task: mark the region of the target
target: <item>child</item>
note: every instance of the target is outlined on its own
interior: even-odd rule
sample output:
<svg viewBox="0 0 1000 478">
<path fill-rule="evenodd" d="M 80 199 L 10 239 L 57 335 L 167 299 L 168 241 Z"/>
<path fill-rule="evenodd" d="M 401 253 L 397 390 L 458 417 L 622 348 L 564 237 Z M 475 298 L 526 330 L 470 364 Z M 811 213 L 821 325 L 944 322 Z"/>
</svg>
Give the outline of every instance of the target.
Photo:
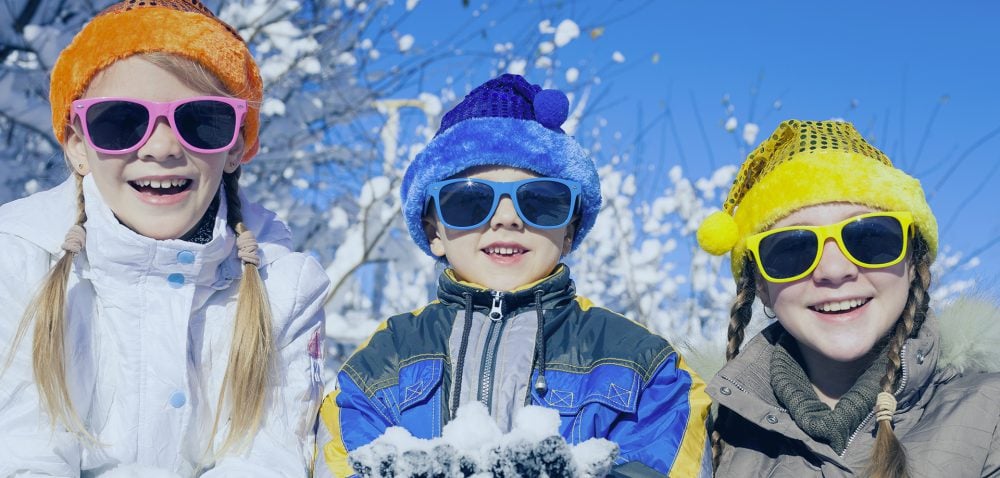
<svg viewBox="0 0 1000 478">
<path fill-rule="evenodd" d="M 732 252 L 732 270 L 738 286 L 728 331 L 727 365 L 709 382 L 709 392 L 720 407 L 714 427 L 719 476 L 855 476 L 897 477 L 911 475 L 945 477 L 996 476 L 1000 471 L 1000 439 L 997 426 L 1000 415 L 1000 374 L 961 374 L 957 368 L 944 363 L 939 329 L 954 326 L 929 314 L 930 267 L 938 248 L 937 225 L 918 181 L 893 167 L 887 156 L 868 144 L 848 122 L 786 121 L 747 158 L 727 198 L 724 211 L 709 217 L 698 230 L 701 246 L 714 254 Z M 741 347 L 755 297 L 760 297 L 767 314 L 778 321 Z"/>
<path fill-rule="evenodd" d="M 162 470 L 186 476 L 306 476 L 314 449 L 314 418 L 321 395 L 319 348 L 323 325 L 321 303 L 329 282 L 314 260 L 290 249 L 289 230 L 271 213 L 238 194 L 239 168 L 257 153 L 261 80 L 248 48 L 236 32 L 196 1 L 124 2 L 111 6 L 87 24 L 60 56 L 50 76 L 53 127 L 73 176 L 58 187 L 0 207 L 0 271 L 0 337 L 12 346 L 0 384 L 0 475 L 97 476 L 123 465 Z"/>
<path fill-rule="evenodd" d="M 508 430 L 520 407 L 533 403 L 560 411 L 562 435 L 570 444 L 594 437 L 606 438 L 620 445 L 619 476 L 695 476 L 709 471 L 705 422 L 709 402 L 700 379 L 690 371 L 668 342 L 626 318 L 596 306 L 576 294 L 570 272 L 559 260 L 579 244 L 595 222 L 601 200 L 596 168 L 578 143 L 560 129 L 569 109 L 565 94 L 527 83 L 522 77 L 508 74 L 482 84 L 444 117 L 437 135 L 406 170 L 401 191 L 405 219 L 412 238 L 427 253 L 448 263 L 439 280 L 438 300 L 418 310 L 389 318 L 346 363 L 338 376 L 339 389 L 328 395 L 321 409 L 319 472 L 326 470 L 336 476 L 351 475 L 347 453 L 378 438 L 389 426 L 402 426 L 419 438 L 437 437 L 460 405 L 477 400 L 484 403 L 502 430 Z"/>
</svg>

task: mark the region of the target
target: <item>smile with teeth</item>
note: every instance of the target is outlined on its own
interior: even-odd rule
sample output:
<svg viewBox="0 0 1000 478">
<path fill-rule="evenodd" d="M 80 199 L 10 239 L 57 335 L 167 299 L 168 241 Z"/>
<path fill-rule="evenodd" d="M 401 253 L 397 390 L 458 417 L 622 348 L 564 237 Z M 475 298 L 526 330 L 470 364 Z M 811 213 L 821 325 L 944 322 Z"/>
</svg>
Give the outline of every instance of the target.
<svg viewBox="0 0 1000 478">
<path fill-rule="evenodd" d="M 141 179 L 129 181 L 130 186 L 141 192 L 159 195 L 163 195 L 176 194 L 182 192 L 188 188 L 192 181 L 184 178 L 170 178 L 168 179 Z"/>
<path fill-rule="evenodd" d="M 491 246 L 483 249 L 486 254 L 494 255 L 509 256 L 526 253 L 528 251 L 524 249 L 519 247 L 503 247 Z"/>
<path fill-rule="evenodd" d="M 846 300 L 823 303 L 812 306 L 809 307 L 816 311 L 826 313 L 840 313 L 847 312 L 862 306 L 868 302 L 871 298 L 857 299 L 850 299 Z"/>
</svg>

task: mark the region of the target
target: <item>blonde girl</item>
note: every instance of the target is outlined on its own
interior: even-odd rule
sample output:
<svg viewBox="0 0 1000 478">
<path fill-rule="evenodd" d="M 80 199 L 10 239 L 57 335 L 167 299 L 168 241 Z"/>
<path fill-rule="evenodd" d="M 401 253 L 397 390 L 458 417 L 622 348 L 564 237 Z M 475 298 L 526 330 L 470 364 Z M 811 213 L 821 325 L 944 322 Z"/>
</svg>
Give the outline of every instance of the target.
<svg viewBox="0 0 1000 478">
<path fill-rule="evenodd" d="M 955 325 L 930 313 L 930 268 L 938 248 L 937 225 L 918 181 L 895 168 L 884 154 L 867 143 L 852 125 L 840 121 L 786 121 L 747 158 L 721 211 L 707 218 L 697 233 L 701 247 L 715 254 L 730 252 L 737 289 L 728 330 L 727 363 L 711 381 L 707 391 L 719 405 L 713 436 L 717 476 L 772 476 L 975 477 L 1000 475 L 1000 400 L 1000 374 L 970 373 L 942 360 L 942 330 Z M 744 337 L 757 297 L 775 323 L 745 343 Z"/>
<path fill-rule="evenodd" d="M 61 54 L 51 73 L 52 124 L 71 170 L 71 177 L 59 186 L 0 207 L 0 305 L 0 334 L 9 345 L 0 382 L 0 475 L 97 476 L 128 465 L 185 476 L 306 476 L 314 446 L 313 422 L 321 392 L 320 355 L 323 324 L 321 302 L 329 283 L 315 260 L 291 250 L 289 231 L 272 213 L 248 201 L 239 191 L 240 168 L 257 153 L 262 84 L 256 65 L 240 35 L 195 0 L 128 1 L 112 5 L 89 22 Z"/>
</svg>

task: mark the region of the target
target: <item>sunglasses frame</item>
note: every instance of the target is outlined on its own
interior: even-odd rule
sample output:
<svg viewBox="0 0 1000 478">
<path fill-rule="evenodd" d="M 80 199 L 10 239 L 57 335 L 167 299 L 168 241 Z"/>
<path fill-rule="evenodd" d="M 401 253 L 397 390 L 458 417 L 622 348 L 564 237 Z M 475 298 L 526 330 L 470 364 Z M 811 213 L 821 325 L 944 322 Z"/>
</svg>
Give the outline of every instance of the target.
<svg viewBox="0 0 1000 478">
<path fill-rule="evenodd" d="M 578 199 L 583 190 L 579 182 L 558 178 L 542 177 L 509 182 L 500 182 L 477 178 L 458 178 L 434 182 L 427 187 L 427 201 L 433 201 L 438 219 L 448 228 L 456 230 L 470 230 L 478 228 L 489 222 L 495 214 L 500 201 L 505 196 L 511 198 L 516 213 L 525 224 L 538 229 L 554 229 L 566 226 L 573 218 L 576 211 Z M 566 219 L 559 224 L 550 226 L 539 225 L 526 218 L 520 207 L 516 192 L 521 186 L 531 183 L 545 181 L 558 183 L 568 187 L 570 192 L 570 202 L 569 209 Z M 440 193 L 443 187 L 448 185 L 463 182 L 485 184 L 493 190 L 493 200 L 489 210 L 484 219 L 472 226 L 455 226 L 451 224 L 444 218 L 441 210 Z"/>
<path fill-rule="evenodd" d="M 168 102 L 158 102 L 129 97 L 104 97 L 81 99 L 72 102 L 70 122 L 79 117 L 84 136 L 89 146 L 100 153 L 114 155 L 131 153 L 142 147 L 150 138 L 160 117 L 165 117 L 174 135 L 185 148 L 201 154 L 210 154 L 225 151 L 233 147 L 237 140 L 241 130 L 244 118 L 247 112 L 247 101 L 243 99 L 218 96 L 196 96 Z M 145 133 L 136 144 L 128 148 L 117 150 L 105 149 L 95 145 L 90 135 L 87 114 L 91 106 L 113 101 L 134 103 L 144 107 L 148 114 L 148 121 Z M 177 128 L 174 117 L 176 110 L 183 105 L 197 101 L 215 101 L 226 104 L 234 109 L 235 115 L 235 125 L 233 136 L 225 146 L 219 148 L 207 149 L 195 147 L 183 138 Z"/>
<path fill-rule="evenodd" d="M 819 226 L 792 226 L 773 229 L 749 236 L 747 240 L 747 249 L 752 255 L 758 270 L 765 280 L 774 283 L 786 283 L 796 281 L 810 275 L 818 265 L 822 257 L 825 243 L 827 239 L 834 239 L 842 254 L 850 261 L 858 266 L 870 269 L 886 268 L 897 264 L 905 257 L 910 246 L 909 241 L 912 234 L 913 217 L 911 212 L 903 211 L 894 211 L 886 212 L 880 211 L 854 216 L 837 223 Z M 890 217 L 896 219 L 901 226 L 903 244 L 899 256 L 889 262 L 877 264 L 871 264 L 860 261 L 849 252 L 843 241 L 842 233 L 844 226 L 871 217 Z M 813 232 L 817 239 L 817 247 L 815 256 L 811 264 L 804 272 L 788 278 L 774 278 L 767 273 L 760 259 L 759 247 L 762 240 L 773 235 L 788 231 L 801 231 L 803 230 Z"/>
</svg>

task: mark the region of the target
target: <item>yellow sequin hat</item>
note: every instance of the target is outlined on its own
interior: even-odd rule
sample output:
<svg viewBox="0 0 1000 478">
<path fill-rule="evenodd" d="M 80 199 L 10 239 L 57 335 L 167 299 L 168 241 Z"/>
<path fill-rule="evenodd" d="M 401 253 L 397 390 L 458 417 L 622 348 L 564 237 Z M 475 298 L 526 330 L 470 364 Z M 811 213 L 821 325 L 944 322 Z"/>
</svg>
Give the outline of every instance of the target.
<svg viewBox="0 0 1000 478">
<path fill-rule="evenodd" d="M 60 54 L 51 73 L 50 99 L 54 134 L 60 143 L 64 142 L 66 126 L 69 122 L 71 102 L 80 98 L 96 74 L 117 61 L 137 54 L 161 52 L 177 55 L 199 63 L 213 73 L 230 91 L 248 102 L 248 111 L 242 128 L 245 147 L 242 162 L 249 162 L 259 149 L 259 107 L 263 92 L 263 83 L 257 66 L 246 44 L 235 29 L 222 21 L 197 0 L 160 0 L 148 1 L 126 0 L 109 7 L 93 18 Z"/>
<path fill-rule="evenodd" d="M 852 124 L 844 122 L 788 120 L 780 124 L 775 132 L 748 155 L 735 180 L 721 211 L 713 213 L 703 221 L 696 234 L 701 248 L 715 256 L 731 252 L 733 277 L 738 280 L 746 254 L 746 240 L 748 236 L 765 230 L 782 218 L 803 207 L 832 202 L 855 203 L 886 211 L 908 211 L 912 213 L 915 225 L 927 243 L 931 260 L 936 256 L 938 245 L 937 223 L 926 200 L 919 181 L 893 166 L 888 157 L 865 141 Z"/>
</svg>

